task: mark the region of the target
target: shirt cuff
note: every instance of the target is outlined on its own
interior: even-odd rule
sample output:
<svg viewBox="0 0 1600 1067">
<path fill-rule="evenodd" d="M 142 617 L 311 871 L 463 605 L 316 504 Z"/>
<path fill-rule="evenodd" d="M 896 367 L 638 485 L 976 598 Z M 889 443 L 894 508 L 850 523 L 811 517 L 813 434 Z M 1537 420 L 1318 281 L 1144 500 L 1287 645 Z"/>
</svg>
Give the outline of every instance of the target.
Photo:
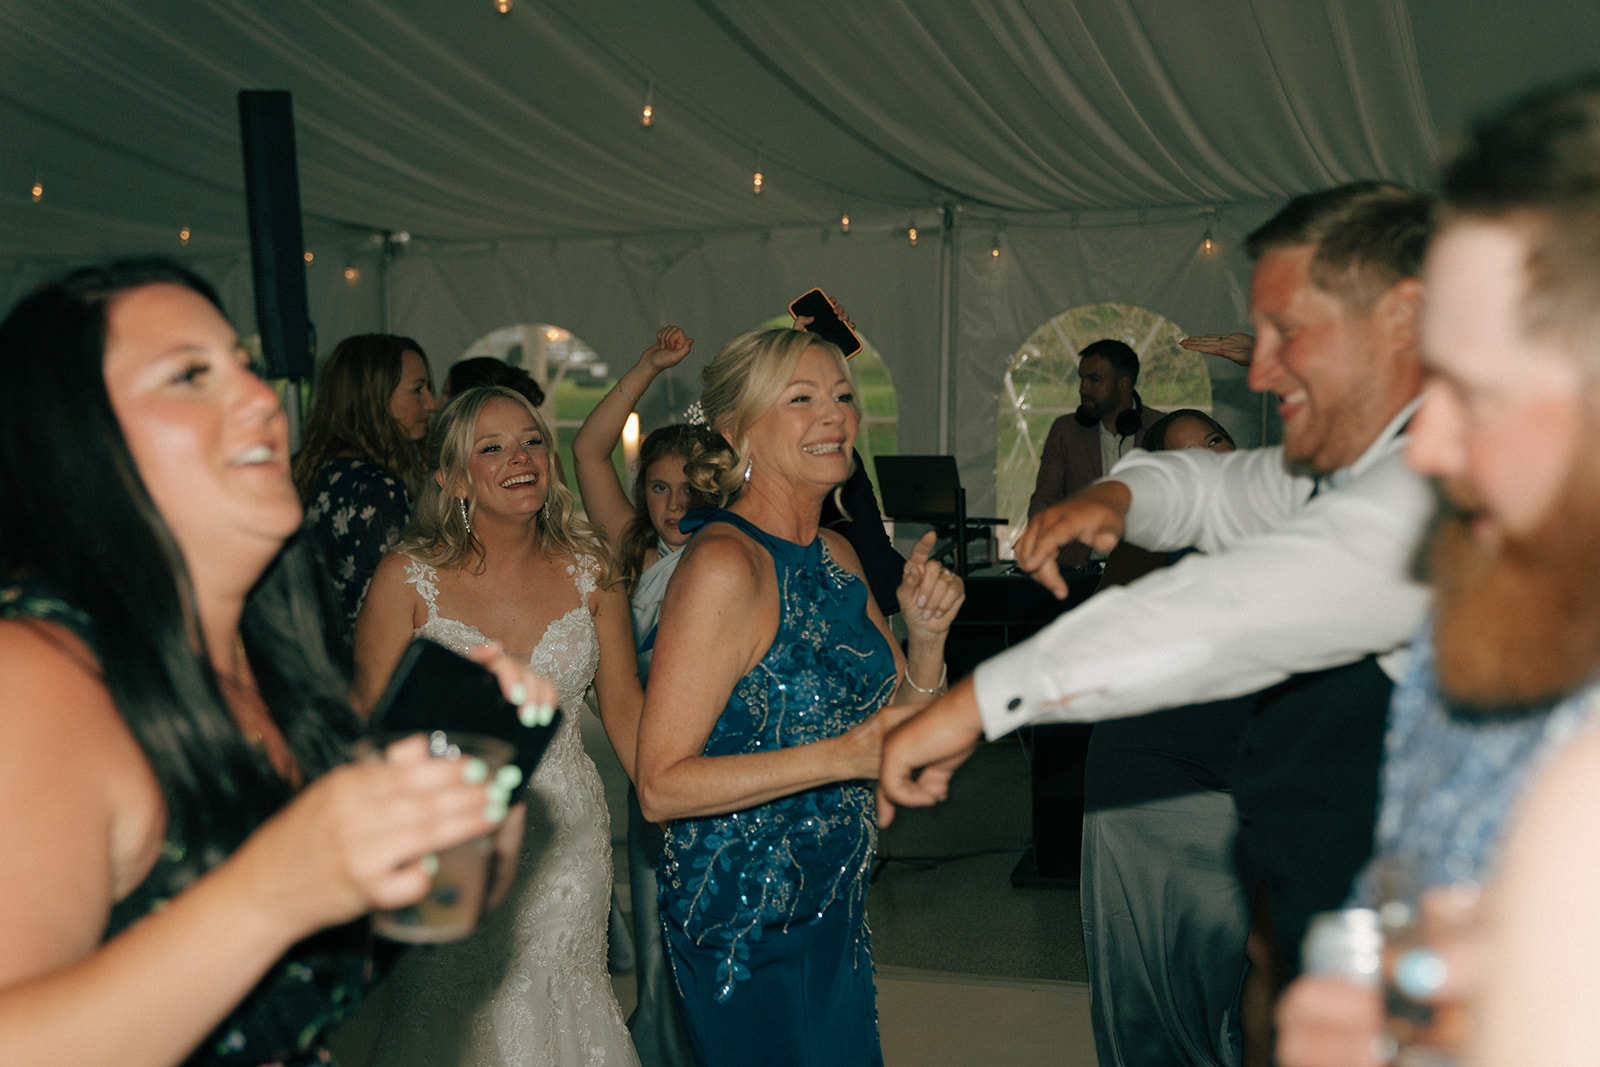
<svg viewBox="0 0 1600 1067">
<path fill-rule="evenodd" d="M 1002 652 L 979 665 L 974 674 L 975 691 L 986 738 L 993 740 L 1029 723 L 1040 716 L 1045 705 L 1058 703 L 1052 695 L 1044 693 L 1028 641 Z"/>
</svg>

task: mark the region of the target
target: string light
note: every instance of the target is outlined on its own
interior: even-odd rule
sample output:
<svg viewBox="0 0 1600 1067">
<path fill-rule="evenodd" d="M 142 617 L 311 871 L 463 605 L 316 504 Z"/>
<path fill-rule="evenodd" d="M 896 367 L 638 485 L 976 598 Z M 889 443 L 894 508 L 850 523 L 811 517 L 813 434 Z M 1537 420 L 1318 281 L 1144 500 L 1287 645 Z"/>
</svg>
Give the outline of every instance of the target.
<svg viewBox="0 0 1600 1067">
<path fill-rule="evenodd" d="M 997 260 L 1000 256 L 1000 236 L 998 230 L 993 236 L 991 244 L 991 248 L 990 252 L 992 260 Z"/>
<path fill-rule="evenodd" d="M 187 226 L 183 226 L 179 232 L 180 244 L 185 246 L 189 243 L 191 235 L 191 229 Z"/>
<path fill-rule="evenodd" d="M 917 246 L 918 236 L 918 232 L 914 222 L 908 222 L 907 233 L 909 244 L 913 247 Z"/>
<path fill-rule="evenodd" d="M 41 181 L 36 180 L 31 187 L 31 196 L 32 202 L 37 203 L 41 202 L 44 193 L 44 189 Z"/>
<path fill-rule="evenodd" d="M 841 232 L 847 235 L 850 231 L 851 221 L 848 212 L 844 212 L 841 217 L 840 224 Z"/>
<path fill-rule="evenodd" d="M 353 285 L 359 282 L 361 275 L 359 270 L 352 266 L 348 266 L 344 269 L 343 276 L 348 283 Z"/>
<path fill-rule="evenodd" d="M 650 128 L 653 123 L 653 79 L 647 83 L 647 92 L 640 119 L 641 127 Z"/>
<path fill-rule="evenodd" d="M 308 263 L 312 263 L 314 259 L 314 253 L 310 250 L 306 250 L 303 254 L 304 262 Z"/>
<path fill-rule="evenodd" d="M 494 6 L 496 11 L 500 14 L 504 15 L 508 13 L 512 6 L 512 0 L 494 0 Z"/>
<path fill-rule="evenodd" d="M 1213 251 L 1214 243 L 1211 230 L 1208 224 L 1204 234 L 1202 244 L 1202 253 L 1209 256 Z"/>
<path fill-rule="evenodd" d="M 752 180 L 752 193 L 759 196 L 763 191 L 764 181 L 764 176 L 762 170 L 761 153 L 758 147 L 755 169 Z"/>
</svg>

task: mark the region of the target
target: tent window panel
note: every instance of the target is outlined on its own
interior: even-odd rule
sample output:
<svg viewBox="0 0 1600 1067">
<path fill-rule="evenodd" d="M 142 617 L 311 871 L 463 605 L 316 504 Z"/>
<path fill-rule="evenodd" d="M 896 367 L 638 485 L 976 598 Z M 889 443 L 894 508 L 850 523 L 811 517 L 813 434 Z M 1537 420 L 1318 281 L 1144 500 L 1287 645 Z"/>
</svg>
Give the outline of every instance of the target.
<svg viewBox="0 0 1600 1067">
<path fill-rule="evenodd" d="M 1097 304 L 1078 307 L 1057 315 L 1037 328 L 1011 357 L 1003 381 L 997 421 L 997 507 L 1016 533 L 1026 524 L 1028 502 L 1035 486 L 1040 454 L 1051 426 L 1058 417 L 1071 414 L 1079 404 L 1078 350 L 1097 340 L 1109 337 L 1129 344 L 1141 358 L 1137 389 L 1146 406 L 1166 411 L 1186 406 L 1209 412 L 1213 404 L 1209 372 L 1201 355 L 1182 348 L 1176 343 L 1187 334 L 1181 327 L 1153 311 L 1133 305 Z"/>
</svg>

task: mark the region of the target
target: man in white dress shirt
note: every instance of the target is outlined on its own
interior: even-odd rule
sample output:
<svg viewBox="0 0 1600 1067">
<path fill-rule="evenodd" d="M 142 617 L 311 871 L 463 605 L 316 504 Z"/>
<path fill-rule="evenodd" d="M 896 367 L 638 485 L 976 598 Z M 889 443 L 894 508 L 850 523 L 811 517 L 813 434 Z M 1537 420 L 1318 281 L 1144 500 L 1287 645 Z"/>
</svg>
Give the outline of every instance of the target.
<svg viewBox="0 0 1600 1067">
<path fill-rule="evenodd" d="M 1240 853 L 1247 881 L 1267 884 L 1275 931 L 1291 973 L 1304 920 L 1313 911 L 1338 905 L 1370 847 L 1384 711 L 1404 647 L 1426 608 L 1426 591 L 1411 575 L 1411 559 L 1433 505 L 1430 490 L 1402 461 L 1400 435 L 1416 406 L 1422 379 L 1416 333 L 1421 287 L 1416 277 L 1432 223 L 1430 198 L 1394 186 L 1362 182 L 1298 198 L 1252 236 L 1251 318 L 1257 337 L 1250 373 L 1251 388 L 1278 395 L 1284 445 L 1217 456 L 1204 450 L 1129 454 L 1102 480 L 1035 516 L 1016 545 L 1017 562 L 1060 596 L 1067 592 L 1054 563 L 1059 546 L 1075 539 L 1106 551 L 1122 540 L 1159 552 L 1194 546 L 1202 552 L 1120 589 L 1102 592 L 1031 639 L 991 659 L 887 738 L 881 774 L 886 818 L 893 804 L 926 805 L 944 798 L 955 769 L 982 737 L 997 738 L 1024 724 L 1100 720 L 1268 690 L 1246 731 L 1234 783 L 1241 814 Z M 1179 1033 L 1160 1051 L 1113 1052 L 1104 1062 L 1235 1062 L 1226 1042 L 1196 1051 Z M 1176 1031 L 1208 1030 L 1217 1020 L 1177 1019 Z"/>
</svg>

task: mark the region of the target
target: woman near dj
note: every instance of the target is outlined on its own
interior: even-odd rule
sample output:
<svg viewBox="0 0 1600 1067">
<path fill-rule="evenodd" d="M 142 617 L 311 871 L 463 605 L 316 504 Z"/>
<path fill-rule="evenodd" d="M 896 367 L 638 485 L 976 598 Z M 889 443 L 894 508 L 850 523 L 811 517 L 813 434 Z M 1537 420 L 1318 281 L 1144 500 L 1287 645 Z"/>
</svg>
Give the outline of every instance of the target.
<svg viewBox="0 0 1600 1067">
<path fill-rule="evenodd" d="M 385 759 L 349 765 L 346 752 L 359 727 L 325 648 L 304 542 L 283 548 L 302 520 L 289 472 L 287 422 L 273 390 L 256 376 L 209 286 L 173 263 L 142 262 L 78 271 L 25 297 L 0 326 L 0 351 L 13 401 L 0 429 L 0 718 L 7 725 L 0 769 L 0 1063 L 142 1066 L 324 1063 L 321 1034 L 355 1004 L 371 969 L 366 911 L 412 903 L 429 888 L 428 855 L 487 831 L 505 815 L 505 794 L 455 762 L 428 759 L 420 737 L 389 748 Z M 498 656 L 492 662 L 506 691 L 522 683 L 531 701 L 552 702 L 554 687 Z"/>
<path fill-rule="evenodd" d="M 688 474 L 703 494 L 722 503 L 690 542 L 666 595 L 639 734 L 637 781 L 645 817 L 670 822 L 659 873 L 661 912 L 685 1023 L 701 1067 L 752 1063 L 881 1064 L 864 901 L 875 840 L 873 788 L 883 735 L 943 688 L 943 641 L 963 596 L 960 580 L 930 561 L 931 535 L 917 545 L 898 591 L 910 642 L 903 656 L 860 575 L 860 564 L 845 538 L 818 527 L 823 500 L 850 475 L 850 456 L 860 416 L 848 367 L 836 346 L 799 330 L 767 330 L 736 337 L 704 371 L 702 405 L 707 422 L 730 446 L 691 461 Z"/>
</svg>

